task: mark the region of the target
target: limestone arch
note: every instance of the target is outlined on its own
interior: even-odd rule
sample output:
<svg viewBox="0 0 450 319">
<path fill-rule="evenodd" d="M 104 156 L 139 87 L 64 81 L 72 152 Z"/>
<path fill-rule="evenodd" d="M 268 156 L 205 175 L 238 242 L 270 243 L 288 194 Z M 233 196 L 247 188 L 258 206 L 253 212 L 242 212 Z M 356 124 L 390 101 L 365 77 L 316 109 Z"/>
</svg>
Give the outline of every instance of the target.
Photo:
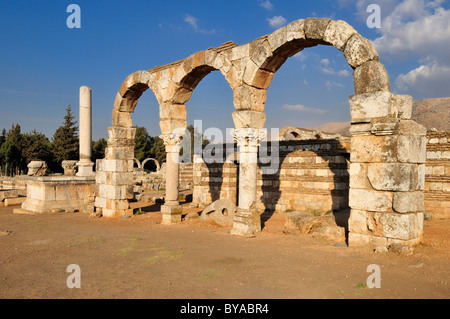
<svg viewBox="0 0 450 319">
<path fill-rule="evenodd" d="M 355 94 L 361 94 L 382 91 L 390 92 L 389 77 L 383 65 L 379 62 L 378 54 L 370 41 L 364 38 L 352 27 L 344 21 L 321 18 L 309 18 L 298 20 L 290 23 L 286 26 L 275 31 L 250 43 L 250 58 L 244 70 L 243 81 L 247 85 L 260 90 L 267 90 L 275 74 L 287 59 L 306 48 L 321 45 L 333 46 L 344 53 L 346 61 L 354 71 L 353 75 Z M 260 106 L 254 111 L 262 111 Z"/>
<path fill-rule="evenodd" d="M 159 162 L 156 159 L 152 158 L 147 158 L 143 160 L 141 166 L 143 170 L 144 168 L 146 163 L 150 161 L 153 161 L 155 163 L 156 167 L 156 172 L 159 172 L 161 167 L 160 166 Z"/>
<path fill-rule="evenodd" d="M 129 215 L 128 189 L 132 181 L 134 131 L 132 127 L 131 115 L 141 94 L 150 87 L 160 104 L 160 127 L 163 135 L 186 126 L 186 102 L 201 79 L 213 70 L 220 70 L 233 90 L 235 111 L 233 118 L 236 128 L 262 128 L 265 120 L 264 108 L 266 92 L 276 72 L 288 58 L 305 48 L 317 45 L 331 45 L 343 52 L 348 64 L 352 67 L 355 92 L 349 99 L 351 116 L 350 205 L 352 211 L 349 222 L 350 244 L 376 245 L 385 246 L 394 242 L 418 243 L 421 239 L 423 227 L 421 219 L 424 210 L 423 199 L 425 151 L 426 144 L 425 129 L 411 120 L 412 97 L 391 94 L 388 75 L 382 64 L 378 60 L 378 54 L 370 42 L 343 21 L 315 18 L 294 21 L 273 33 L 241 46 L 231 43 L 199 52 L 183 60 L 149 70 L 136 72 L 127 77 L 120 88 L 115 101 L 112 119 L 113 127 L 108 129 L 109 137 L 105 158 L 100 164 L 100 171 L 105 174 L 96 176 L 101 196 L 97 196 L 95 205 L 111 216 Z M 241 225 L 250 225 L 251 218 L 242 215 Z M 240 136 L 247 132 L 243 130 L 235 133 Z"/>
</svg>

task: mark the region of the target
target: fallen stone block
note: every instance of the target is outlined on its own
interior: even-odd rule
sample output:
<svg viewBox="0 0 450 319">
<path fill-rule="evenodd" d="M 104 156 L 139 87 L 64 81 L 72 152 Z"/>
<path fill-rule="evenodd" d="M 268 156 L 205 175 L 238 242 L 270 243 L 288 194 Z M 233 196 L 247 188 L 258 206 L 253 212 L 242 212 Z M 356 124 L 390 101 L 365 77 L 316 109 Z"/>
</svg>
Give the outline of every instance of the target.
<svg viewBox="0 0 450 319">
<path fill-rule="evenodd" d="M 18 197 L 16 198 L 6 198 L 4 201 L 4 206 L 6 207 L 16 205 L 21 205 L 26 199 L 26 197 Z"/>
<path fill-rule="evenodd" d="M 212 220 L 218 224 L 222 226 L 229 226 L 233 225 L 233 221 L 236 210 L 236 205 L 231 202 L 230 200 L 226 199 L 219 199 L 211 204 L 203 210 L 200 217 L 202 221 Z"/>
</svg>

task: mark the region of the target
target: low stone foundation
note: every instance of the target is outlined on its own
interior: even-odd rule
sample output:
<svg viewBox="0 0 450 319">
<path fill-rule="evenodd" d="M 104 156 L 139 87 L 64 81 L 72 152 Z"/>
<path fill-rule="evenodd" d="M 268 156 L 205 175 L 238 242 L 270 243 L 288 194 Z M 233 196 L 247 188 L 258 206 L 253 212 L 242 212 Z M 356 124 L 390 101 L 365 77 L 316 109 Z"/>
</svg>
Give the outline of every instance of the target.
<svg viewBox="0 0 450 319">
<path fill-rule="evenodd" d="M 55 176 L 47 176 L 37 177 L 25 176 L 21 178 L 27 183 L 27 199 L 22 204 L 20 209 L 15 209 L 13 213 L 25 213 L 36 214 L 60 212 L 73 212 L 77 211 L 84 212 L 92 212 L 94 208 L 95 190 L 95 177 Z"/>
</svg>

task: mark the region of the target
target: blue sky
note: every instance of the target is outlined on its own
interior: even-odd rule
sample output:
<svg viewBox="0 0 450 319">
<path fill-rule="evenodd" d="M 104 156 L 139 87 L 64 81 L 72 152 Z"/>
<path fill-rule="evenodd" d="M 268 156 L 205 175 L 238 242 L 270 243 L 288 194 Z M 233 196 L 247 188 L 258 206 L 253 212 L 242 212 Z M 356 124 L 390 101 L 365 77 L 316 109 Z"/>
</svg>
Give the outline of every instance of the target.
<svg viewBox="0 0 450 319">
<path fill-rule="evenodd" d="M 78 94 L 80 86 L 89 86 L 93 91 L 93 139 L 106 138 L 115 96 L 122 82 L 131 73 L 180 60 L 196 52 L 230 41 L 240 45 L 272 32 L 294 20 L 310 17 L 322 17 L 345 20 L 363 36 L 373 41 L 390 76 L 391 90 L 395 93 L 412 95 L 414 99 L 450 96 L 448 85 L 450 78 L 450 6 L 448 1 L 405 0 L 401 1 L 386 0 L 290 1 L 273 0 L 181 1 L 155 1 L 133 0 L 124 1 L 74 0 L 69 1 L 53 0 L 19 0 L 0 2 L 0 128 L 9 129 L 13 123 L 20 123 L 23 133 L 35 129 L 50 138 L 62 123 L 67 105 L 71 104 L 74 114 L 78 116 Z M 346 62 L 341 52 L 332 47 L 319 46 L 306 49 L 286 62 L 277 73 L 268 91 L 266 110 L 268 128 L 288 126 L 311 127 L 330 122 L 343 122 L 349 120 L 348 96 L 353 94 L 352 70 Z M 203 119 L 203 128 L 217 127 L 223 130 L 234 125 L 230 114 L 234 111 L 232 91 L 220 72 L 216 71 L 204 78 L 186 104 L 189 124 L 196 120 Z M 133 117 L 133 123 L 147 128 L 151 136 L 159 135 L 159 109 L 153 93 L 149 90 L 141 97 Z M 381 29 L 370 29 L 367 25 L 367 6 L 373 2 L 381 7 Z M 68 5 L 74 3 L 81 7 L 81 29 L 69 29 L 66 24 Z"/>
</svg>

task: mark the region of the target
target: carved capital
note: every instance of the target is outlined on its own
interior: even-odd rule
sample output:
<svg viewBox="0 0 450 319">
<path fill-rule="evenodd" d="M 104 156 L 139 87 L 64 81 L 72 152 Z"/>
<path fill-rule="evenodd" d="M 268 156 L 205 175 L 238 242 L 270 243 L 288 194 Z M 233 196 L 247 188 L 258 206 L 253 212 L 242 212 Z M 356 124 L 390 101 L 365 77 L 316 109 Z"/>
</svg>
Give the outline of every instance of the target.
<svg viewBox="0 0 450 319">
<path fill-rule="evenodd" d="M 166 147 L 166 152 L 175 152 L 179 153 L 181 148 L 181 143 L 183 139 L 183 135 L 182 134 L 174 133 L 168 133 L 170 134 L 166 134 L 160 135 L 160 138 L 163 139 L 165 147 Z"/>
<path fill-rule="evenodd" d="M 267 131 L 266 130 L 251 128 L 240 128 L 231 130 L 231 134 L 234 138 L 238 145 L 239 149 L 244 149 L 248 151 L 257 151 L 257 147 L 259 146 L 261 141 L 266 139 L 267 135 Z"/>
</svg>

